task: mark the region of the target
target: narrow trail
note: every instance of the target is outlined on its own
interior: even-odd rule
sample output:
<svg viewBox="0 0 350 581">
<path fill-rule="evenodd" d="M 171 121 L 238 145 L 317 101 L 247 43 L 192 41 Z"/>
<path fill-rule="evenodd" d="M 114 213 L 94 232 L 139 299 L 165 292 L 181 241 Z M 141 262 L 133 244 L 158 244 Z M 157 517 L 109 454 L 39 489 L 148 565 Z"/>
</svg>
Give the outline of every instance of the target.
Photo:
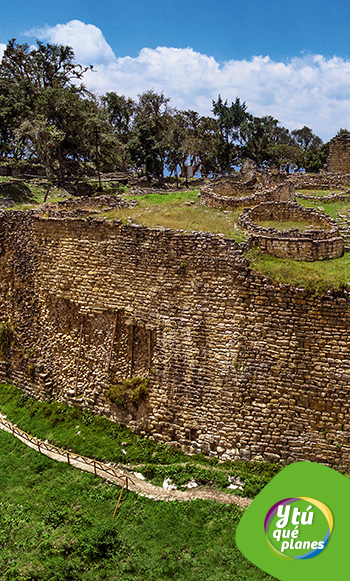
<svg viewBox="0 0 350 581">
<path fill-rule="evenodd" d="M 11 434 L 29 447 L 46 456 L 56 461 L 67 463 L 75 468 L 92 473 L 110 483 L 121 487 L 126 480 L 128 489 L 139 495 L 158 501 L 186 501 L 198 499 L 211 500 L 227 504 L 233 504 L 245 508 L 249 506 L 253 500 L 206 487 L 191 489 L 185 491 L 177 490 L 168 490 L 161 487 L 150 484 L 141 478 L 129 467 L 105 463 L 70 452 L 66 451 L 34 437 L 21 430 L 14 424 L 0 414 L 0 429 Z"/>
</svg>

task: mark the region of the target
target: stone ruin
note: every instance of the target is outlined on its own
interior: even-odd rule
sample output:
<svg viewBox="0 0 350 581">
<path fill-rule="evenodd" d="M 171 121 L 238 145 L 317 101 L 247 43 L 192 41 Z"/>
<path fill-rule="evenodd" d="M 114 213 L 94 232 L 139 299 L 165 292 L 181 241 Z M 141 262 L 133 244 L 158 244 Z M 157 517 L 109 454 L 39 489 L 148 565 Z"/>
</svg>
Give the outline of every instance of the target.
<svg viewBox="0 0 350 581">
<path fill-rule="evenodd" d="M 271 282 L 250 267 L 238 243 L 221 235 L 204 232 L 185 232 L 102 220 L 92 216 L 66 216 L 63 211 L 75 212 L 67 201 L 55 215 L 30 211 L 0 211 L 0 323 L 13 329 L 13 342 L 4 350 L 0 364 L 0 381 L 14 381 L 27 394 L 40 398 L 50 397 L 106 415 L 141 434 L 191 453 L 203 452 L 221 460 L 265 460 L 287 464 L 301 459 L 346 468 L 350 459 L 350 293 L 345 290 L 316 296 L 304 289 Z M 132 377 L 149 377 L 149 389 L 144 398 L 120 407 L 108 397 L 111 382 L 121 382 Z M 256 203 L 250 217 L 253 222 L 263 215 Z M 270 200 L 263 202 L 288 206 L 290 200 Z M 330 222 L 324 232 L 333 231 Z"/>
<path fill-rule="evenodd" d="M 258 205 L 251 209 L 244 210 L 239 219 L 241 226 L 249 231 L 251 239 L 249 243 L 259 245 L 260 249 L 279 258 L 291 259 L 301 261 L 311 261 L 338 258 L 344 254 L 344 239 L 340 236 L 336 222 L 323 213 L 312 208 L 306 208 L 295 202 L 266 202 Z M 279 221 L 283 222 L 294 221 L 307 221 L 312 224 L 311 228 L 300 231 L 296 228 L 285 230 L 278 230 L 274 228 L 266 228 L 258 224 L 259 221 Z"/>
<path fill-rule="evenodd" d="M 327 170 L 330 172 L 342 172 L 350 174 L 350 135 L 335 136 L 330 142 L 330 150 L 329 155 L 327 161 Z"/>
<path fill-rule="evenodd" d="M 239 219 L 239 224 L 249 232 L 249 237 L 245 245 L 246 250 L 257 244 L 261 250 L 280 258 L 284 258 L 302 261 L 311 261 L 338 258 L 344 254 L 344 239 L 340 236 L 337 224 L 322 211 L 306 208 L 295 202 L 295 187 L 310 189 L 325 188 L 344 186 L 348 181 L 341 176 L 323 176 L 311 177 L 303 175 L 290 177 L 278 185 L 266 187 L 262 187 L 262 179 L 259 188 L 256 180 L 252 179 L 248 182 L 227 178 L 217 181 L 202 188 L 201 193 L 201 201 L 203 205 L 215 208 L 228 209 L 234 209 L 239 207 L 252 208 L 244 210 Z M 316 227 L 299 232 L 297 228 L 282 230 L 261 227 L 257 222 L 262 220 L 273 221 L 308 221 Z M 350 190 L 345 190 L 339 194 L 332 194 L 318 197 L 300 194 L 303 198 L 329 201 L 336 199 L 348 199 L 350 195 Z"/>
</svg>

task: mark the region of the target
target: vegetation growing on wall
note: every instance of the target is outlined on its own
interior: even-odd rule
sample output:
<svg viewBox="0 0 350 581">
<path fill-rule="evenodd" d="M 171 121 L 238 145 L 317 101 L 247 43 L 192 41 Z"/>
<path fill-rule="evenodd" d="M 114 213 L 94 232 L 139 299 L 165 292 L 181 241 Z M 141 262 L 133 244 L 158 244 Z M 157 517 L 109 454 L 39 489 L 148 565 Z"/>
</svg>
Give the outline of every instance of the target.
<svg viewBox="0 0 350 581">
<path fill-rule="evenodd" d="M 120 407 L 127 407 L 129 403 L 136 404 L 147 396 L 150 378 L 146 377 L 132 377 L 134 378 L 124 380 L 120 383 L 116 384 L 112 384 L 107 393 L 109 399 L 113 403 Z"/>
</svg>

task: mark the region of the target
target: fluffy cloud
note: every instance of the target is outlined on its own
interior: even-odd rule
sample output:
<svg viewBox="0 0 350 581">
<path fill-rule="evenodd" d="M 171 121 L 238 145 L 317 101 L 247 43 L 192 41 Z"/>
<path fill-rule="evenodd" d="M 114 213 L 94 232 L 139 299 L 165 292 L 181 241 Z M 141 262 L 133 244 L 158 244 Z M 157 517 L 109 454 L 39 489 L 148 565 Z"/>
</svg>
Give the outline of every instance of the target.
<svg viewBox="0 0 350 581">
<path fill-rule="evenodd" d="M 4 51 L 6 47 L 6 45 L 2 43 L 0 43 L 0 59 L 2 58 Z"/>
<path fill-rule="evenodd" d="M 100 30 L 95 26 L 75 20 L 63 25 L 59 25 L 29 32 L 41 39 L 72 46 L 78 62 L 95 65 L 95 72 L 86 72 L 85 84 L 102 94 L 109 90 L 134 97 L 150 88 L 171 98 L 171 104 L 179 108 L 193 109 L 202 114 L 210 114 L 211 102 L 220 93 L 223 99 L 233 100 L 238 96 L 247 103 L 248 110 L 255 115 L 272 115 L 290 129 L 299 128 L 306 124 L 324 139 L 332 137 L 340 127 L 350 128 L 350 61 L 339 57 L 327 58 L 321 55 L 306 55 L 283 62 L 272 61 L 268 56 L 255 56 L 248 60 L 230 60 L 219 64 L 214 58 L 197 52 L 190 48 L 159 47 L 155 49 L 143 48 L 137 57 L 116 58 Z"/>
<path fill-rule="evenodd" d="M 47 41 L 54 44 L 61 44 L 71 46 L 74 50 L 77 61 L 83 64 L 110 63 L 116 60 L 113 51 L 106 41 L 100 29 L 93 25 L 84 23 L 78 20 L 73 20 L 65 24 L 58 24 L 53 27 L 47 26 L 43 28 L 33 29 L 26 33 L 27 36 L 34 36 L 39 39 Z"/>
</svg>

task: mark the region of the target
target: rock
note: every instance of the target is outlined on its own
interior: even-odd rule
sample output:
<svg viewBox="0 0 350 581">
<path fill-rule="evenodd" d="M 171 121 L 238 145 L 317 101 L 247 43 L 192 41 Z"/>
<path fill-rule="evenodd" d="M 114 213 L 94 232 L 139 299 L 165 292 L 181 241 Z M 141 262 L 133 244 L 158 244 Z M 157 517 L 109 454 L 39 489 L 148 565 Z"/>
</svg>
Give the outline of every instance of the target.
<svg viewBox="0 0 350 581">
<path fill-rule="evenodd" d="M 166 478 L 163 482 L 163 489 L 171 491 L 171 490 L 175 490 L 177 489 L 176 485 L 172 482 L 170 478 Z"/>
</svg>

